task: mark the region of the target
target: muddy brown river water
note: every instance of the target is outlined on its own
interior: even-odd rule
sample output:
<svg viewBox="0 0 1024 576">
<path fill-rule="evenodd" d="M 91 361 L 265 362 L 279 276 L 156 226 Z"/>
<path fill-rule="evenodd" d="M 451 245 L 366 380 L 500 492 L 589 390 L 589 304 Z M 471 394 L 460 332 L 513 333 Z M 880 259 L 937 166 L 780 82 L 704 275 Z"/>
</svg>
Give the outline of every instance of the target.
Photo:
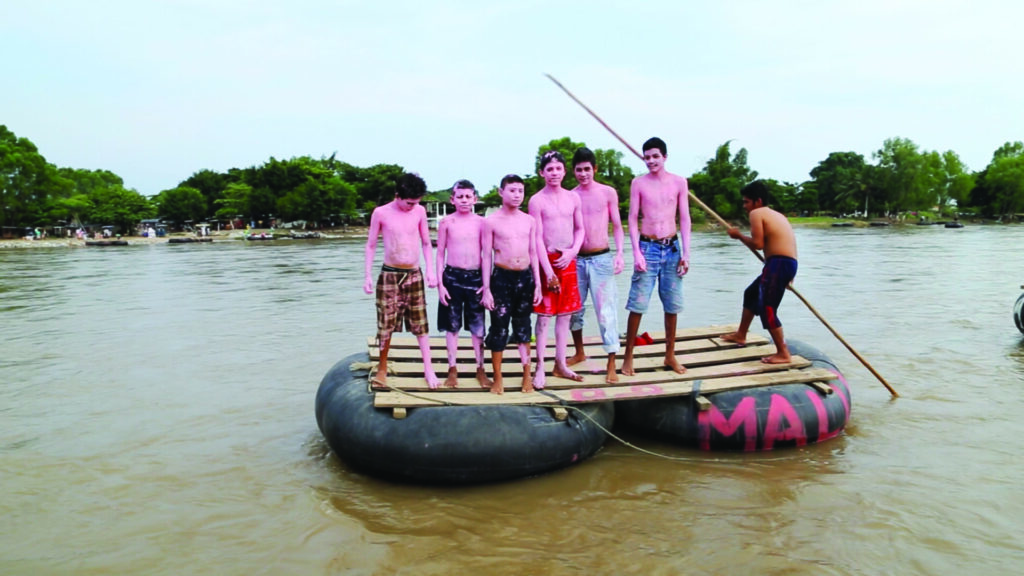
<svg viewBox="0 0 1024 576">
<path fill-rule="evenodd" d="M 958 230 L 914 228 L 800 229 L 798 289 L 903 396 L 895 400 L 791 294 L 779 309 L 787 335 L 824 349 L 842 368 L 852 387 L 853 412 L 846 434 L 820 445 L 760 454 L 707 454 L 627 434 L 629 442 L 675 459 L 646 454 L 612 440 L 593 458 L 560 472 L 494 485 L 459 487 L 398 485 L 354 473 L 330 453 L 316 426 L 312 404 L 321 377 L 337 360 L 362 348 L 376 321 L 373 300 L 361 292 L 363 243 L 353 239 L 82 248 L 0 250 L 0 574 L 628 574 L 1016 574 L 1024 567 L 1024 495 L 1016 483 L 1024 474 L 1024 340 L 1010 316 L 1024 278 L 1024 227 L 971 226 Z M 720 233 L 695 233 L 681 327 L 736 322 L 743 288 L 760 270 L 750 252 Z M 661 330 L 661 309 L 654 303 L 641 329 Z M 630 275 L 618 276 L 623 305 Z"/>
</svg>

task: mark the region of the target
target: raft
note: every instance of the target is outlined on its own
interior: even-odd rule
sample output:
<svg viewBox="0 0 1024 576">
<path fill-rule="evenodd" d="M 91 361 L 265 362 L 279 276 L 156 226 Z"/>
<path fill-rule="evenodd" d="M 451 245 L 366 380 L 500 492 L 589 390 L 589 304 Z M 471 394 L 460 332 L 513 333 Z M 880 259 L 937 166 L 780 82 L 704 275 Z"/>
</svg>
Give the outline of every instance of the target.
<svg viewBox="0 0 1024 576">
<path fill-rule="evenodd" d="M 86 240 L 85 243 L 86 246 L 98 247 L 119 246 L 127 246 L 129 245 L 128 241 L 124 240 Z"/>
<path fill-rule="evenodd" d="M 332 451 L 353 468 L 371 475 L 398 481 L 434 484 L 469 484 L 501 481 L 543 473 L 578 463 L 594 455 L 602 446 L 613 423 L 614 411 L 612 404 L 590 404 L 559 414 L 546 407 L 527 405 L 446 405 L 415 408 L 407 412 L 375 408 L 375 393 L 368 388 L 368 352 L 352 354 L 339 362 L 326 373 L 318 389 L 315 411 L 318 425 Z M 543 397 L 541 393 L 523 394 L 508 385 L 520 379 L 512 371 L 506 374 L 506 399 L 520 396 Z M 460 396 L 485 394 L 499 403 L 503 398 L 488 392 L 447 392 L 453 402 L 460 402 Z M 476 382 L 467 380 L 459 384 L 469 389 Z"/>
<path fill-rule="evenodd" d="M 767 451 L 779 448 L 804 446 L 834 438 L 842 432 L 849 420 L 851 409 L 850 389 L 837 367 L 824 353 L 803 342 L 786 340 L 792 355 L 809 361 L 811 369 L 824 370 L 832 376 L 820 380 L 769 385 L 721 391 L 716 381 L 706 379 L 694 388 L 696 393 L 689 397 L 623 401 L 617 404 L 617 420 L 620 425 L 672 442 L 706 451 Z"/>
<path fill-rule="evenodd" d="M 197 243 L 208 243 L 213 241 L 213 238 L 207 237 L 170 237 L 167 243 L 172 244 Z"/>
<path fill-rule="evenodd" d="M 1022 319 L 1022 315 L 1024 315 L 1024 293 L 1022 293 L 1015 302 L 1013 315 L 1015 324 L 1020 332 L 1024 334 L 1024 319 Z M 1023 285 L 1021 289 L 1024 289 Z"/>
<path fill-rule="evenodd" d="M 499 481 L 547 472 L 579 462 L 595 454 L 624 412 L 639 421 L 647 417 L 642 413 L 658 406 L 694 406 L 707 413 L 719 430 L 723 405 L 714 406 L 728 393 L 769 394 L 777 387 L 802 391 L 805 403 L 824 406 L 829 416 L 825 431 L 815 429 L 814 442 L 839 434 L 849 417 L 849 393 L 844 383 L 824 384 L 836 379 L 838 370 L 818 352 L 795 344 L 791 364 L 763 364 L 760 357 L 776 352 L 768 337 L 750 333 L 745 347 L 720 339 L 737 328 L 733 325 L 680 329 L 676 336 L 676 358 L 689 369 L 682 375 L 663 368 L 664 334 L 646 334 L 634 351 L 635 375 L 619 374 L 619 382 L 606 382 L 605 357 L 598 337 L 585 337 L 587 361 L 573 367 L 584 379 L 580 382 L 552 377 L 554 342 L 549 342 L 546 389 L 532 393 L 521 393 L 519 357 L 514 348 L 505 352 L 503 371 L 506 394 L 496 395 L 481 389 L 473 378 L 475 362 L 469 338 L 461 338 L 457 358 L 460 376 L 457 388 L 429 389 L 423 378 L 422 362 L 415 337 L 395 334 L 389 355 L 388 390 L 370 390 L 368 374 L 379 358 L 375 345 L 367 338 L 367 350 L 344 358 L 325 374 L 317 394 L 315 411 L 318 425 L 332 451 L 347 464 L 370 475 L 409 482 L 459 484 Z M 443 381 L 447 368 L 445 337 L 430 337 L 434 370 Z M 777 431 L 770 444 L 777 448 L 788 443 L 788 432 L 775 421 Z M 746 423 L 747 412 L 740 412 L 738 425 Z M 710 449 L 722 447 L 714 437 Z M 632 401 L 651 398 L 649 405 Z M 727 417 L 724 426 L 734 425 Z"/>
</svg>

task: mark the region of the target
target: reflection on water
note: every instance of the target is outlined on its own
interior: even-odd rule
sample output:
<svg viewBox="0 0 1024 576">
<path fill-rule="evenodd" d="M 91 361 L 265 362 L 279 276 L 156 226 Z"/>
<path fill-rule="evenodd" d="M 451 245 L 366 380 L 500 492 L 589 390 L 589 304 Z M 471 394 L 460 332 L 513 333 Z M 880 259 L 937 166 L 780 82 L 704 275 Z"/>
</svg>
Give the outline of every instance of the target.
<svg viewBox="0 0 1024 576">
<path fill-rule="evenodd" d="M 1024 338 L 1012 324 L 1012 306 L 1024 277 L 1024 265 L 1013 251 L 1024 239 L 1024 228 L 970 226 L 959 231 L 936 228 L 798 230 L 801 262 L 796 287 L 903 396 L 897 401 L 790 295 L 779 310 L 787 335 L 821 347 L 841 366 L 853 388 L 853 416 L 846 435 L 821 445 L 764 454 L 702 454 L 630 434 L 628 442 L 674 459 L 662 459 L 611 441 L 595 458 L 554 474 L 494 485 L 452 488 L 392 484 L 353 472 L 329 453 L 315 426 L 312 401 L 320 378 L 338 359 L 363 347 L 375 324 L 373 300 L 362 292 L 362 244 L 359 240 L 129 246 L 121 249 L 0 250 L 0 430 L 1 482 L 0 573 L 195 573 L 338 573 L 682 573 L 1007 573 L 1024 560 L 1018 540 L 1024 508 L 1018 488 L 1024 395 Z M 747 250 L 717 234 L 696 234 L 681 327 L 736 322 L 742 291 L 760 268 Z M 661 313 L 654 303 L 641 329 L 661 330 Z M 624 298 L 630 277 L 617 278 Z"/>
</svg>

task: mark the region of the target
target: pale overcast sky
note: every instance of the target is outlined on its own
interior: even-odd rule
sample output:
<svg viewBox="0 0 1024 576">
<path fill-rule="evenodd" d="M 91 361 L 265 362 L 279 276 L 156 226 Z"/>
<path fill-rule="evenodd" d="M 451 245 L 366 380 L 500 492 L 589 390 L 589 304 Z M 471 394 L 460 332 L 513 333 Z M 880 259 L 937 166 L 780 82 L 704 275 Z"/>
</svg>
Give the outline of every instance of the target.
<svg viewBox="0 0 1024 576">
<path fill-rule="evenodd" d="M 151 196 L 202 169 L 223 170 L 263 164 L 269 157 L 330 156 L 361 166 L 391 162 L 420 173 L 434 190 L 466 177 L 486 191 L 506 173 L 530 171 L 538 145 L 565 135 L 596 148 L 618 148 L 638 174 L 644 166 L 543 75 L 554 75 L 636 147 L 653 134 L 668 141 L 670 170 L 687 176 L 700 168 L 724 140 L 748 149 L 750 166 L 763 176 L 798 183 L 832 151 L 855 151 L 869 157 L 889 137 L 906 137 L 925 150 L 955 150 L 973 171 L 984 168 L 994 150 L 1006 141 L 1024 140 L 1023 3 L 1013 0 L 690 1 L 576 2 L 294 0 L 287 2 L 224 0 L 6 0 L 0 3 L 0 124 L 35 143 L 48 161 L 62 167 L 111 170 L 124 178 L 126 186 Z"/>
</svg>

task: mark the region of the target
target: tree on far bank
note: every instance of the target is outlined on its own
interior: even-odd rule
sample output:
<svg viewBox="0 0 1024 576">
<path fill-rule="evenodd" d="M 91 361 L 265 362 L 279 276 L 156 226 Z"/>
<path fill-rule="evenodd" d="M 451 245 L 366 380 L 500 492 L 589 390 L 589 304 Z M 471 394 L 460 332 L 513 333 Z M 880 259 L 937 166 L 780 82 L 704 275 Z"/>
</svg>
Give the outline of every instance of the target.
<svg viewBox="0 0 1024 576">
<path fill-rule="evenodd" d="M 399 165 L 389 164 L 377 164 L 364 169 L 344 162 L 336 162 L 337 166 L 336 171 L 342 180 L 353 185 L 358 196 L 357 209 L 369 213 L 377 206 L 385 204 L 394 198 L 396 181 L 405 173 L 405 169 Z"/>
<path fill-rule="evenodd" d="M 215 201 L 217 208 L 215 213 L 215 217 L 221 219 L 225 219 L 233 221 L 237 218 L 248 218 L 250 213 L 249 204 L 252 187 L 246 183 L 237 181 L 227 185 L 223 192 L 222 197 Z"/>
<path fill-rule="evenodd" d="M 154 199 L 159 217 L 167 221 L 173 222 L 180 227 L 189 221 L 196 222 L 204 220 L 208 215 L 206 201 L 201 192 L 193 187 L 180 186 L 172 189 L 161 191 Z"/>
<path fill-rule="evenodd" d="M 67 195 L 70 189 L 69 183 L 59 176 L 55 166 L 48 163 L 32 142 L 26 138 L 19 138 L 4 125 L 0 125 L 0 226 L 33 226 L 46 224 L 47 210 L 50 206 L 50 199 Z"/>
<path fill-rule="evenodd" d="M 56 198 L 51 199 L 49 206 L 50 213 L 55 219 L 67 221 L 69 225 L 87 224 L 98 225 L 113 225 L 123 232 L 131 232 L 140 220 L 153 217 L 157 212 L 150 199 L 142 195 L 135 190 L 126 188 L 122 178 L 109 170 L 96 170 L 60 168 L 58 175 L 68 183 L 67 192 Z"/>
<path fill-rule="evenodd" d="M 969 203 L 970 193 L 974 186 L 974 177 L 968 170 L 958 155 L 950 149 L 942 154 L 942 176 L 938 193 L 940 209 L 945 209 L 954 201 L 958 207 L 964 207 Z"/>
<path fill-rule="evenodd" d="M 896 138 L 885 139 L 881 149 L 872 154 L 878 160 L 876 185 L 879 192 L 881 205 L 872 208 L 888 214 L 909 210 L 930 209 L 936 205 L 939 199 L 937 191 L 942 178 L 941 169 L 941 162 L 936 154 L 920 152 L 917 145 L 907 138 Z"/>
<path fill-rule="evenodd" d="M 207 214 L 214 212 L 217 205 L 217 201 L 223 197 L 223 192 L 229 184 L 236 182 L 239 176 L 237 173 L 222 173 L 207 169 L 197 171 L 179 183 L 178 187 L 192 188 L 198 190 L 202 195 L 206 204 L 206 210 Z"/>
<path fill-rule="evenodd" d="M 977 177 L 976 185 L 971 193 L 971 205 L 977 207 L 985 216 L 999 218 L 1009 217 L 1024 212 L 1024 143 L 1019 142 L 1008 142 L 995 151 L 992 161 Z"/>
<path fill-rule="evenodd" d="M 735 219 L 743 215 L 740 191 L 743 187 L 757 179 L 758 174 L 747 165 L 747 150 L 743 147 L 733 156 L 730 151 L 730 139 L 717 148 L 714 157 L 708 160 L 704 168 L 691 176 L 688 180 L 690 189 L 710 208 L 725 219 Z"/>
<path fill-rule="evenodd" d="M 156 214 L 156 210 L 149 198 L 132 189 L 127 189 L 122 186 L 113 186 L 96 191 L 89 197 L 93 204 L 90 217 L 93 224 L 106 224 L 113 225 L 123 232 L 131 232 L 141 219 L 151 218 Z"/>
<path fill-rule="evenodd" d="M 854 152 L 833 152 L 810 171 L 820 210 L 841 214 L 850 213 L 864 208 L 868 184 L 868 167 L 863 156 Z"/>
</svg>

